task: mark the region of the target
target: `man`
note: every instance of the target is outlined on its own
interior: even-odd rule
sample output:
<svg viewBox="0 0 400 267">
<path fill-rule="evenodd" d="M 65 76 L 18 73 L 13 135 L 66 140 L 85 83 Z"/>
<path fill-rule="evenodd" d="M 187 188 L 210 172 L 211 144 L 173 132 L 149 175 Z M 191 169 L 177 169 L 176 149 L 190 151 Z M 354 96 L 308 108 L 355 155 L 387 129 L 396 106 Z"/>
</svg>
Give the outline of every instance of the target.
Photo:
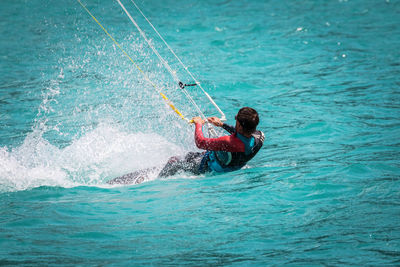
<svg viewBox="0 0 400 267">
<path fill-rule="evenodd" d="M 205 138 L 202 131 L 202 127 L 205 121 L 199 117 L 191 119 L 195 125 L 195 143 L 198 148 L 206 150 L 206 152 L 189 152 L 182 160 L 178 157 L 172 157 L 158 174 L 159 177 L 165 177 L 176 174 L 179 170 L 198 174 L 214 171 L 215 172 L 225 172 L 237 170 L 243 167 L 247 162 L 253 158 L 262 147 L 264 140 L 264 134 L 256 129 L 259 122 L 259 117 L 257 111 L 249 107 L 245 107 L 240 109 L 238 113 L 235 117 L 236 123 L 235 127 L 222 123 L 219 118 L 213 117 L 206 119 L 211 123 L 217 127 L 221 127 L 230 133 L 230 135 L 217 138 Z M 141 183 L 149 174 L 157 170 L 157 167 L 145 170 L 137 171 L 114 179 L 108 182 L 110 184 L 134 184 Z"/>
<path fill-rule="evenodd" d="M 230 135 L 217 138 L 205 138 L 202 131 L 202 126 L 204 122 L 200 117 L 196 117 L 191 120 L 195 123 L 195 141 L 198 148 L 208 150 L 205 153 L 195 152 L 188 153 L 183 160 L 173 156 L 159 174 L 160 177 L 170 176 L 181 170 L 191 172 L 195 174 L 205 173 L 210 171 L 219 172 L 225 172 L 237 170 L 241 168 L 250 160 L 254 157 L 263 145 L 264 135 L 261 131 L 256 130 L 259 120 L 258 112 L 250 107 L 245 107 L 240 109 L 235 118 L 236 122 L 235 128 L 221 122 L 217 117 L 208 118 L 209 122 L 218 127 L 221 127 L 230 133 Z"/>
</svg>

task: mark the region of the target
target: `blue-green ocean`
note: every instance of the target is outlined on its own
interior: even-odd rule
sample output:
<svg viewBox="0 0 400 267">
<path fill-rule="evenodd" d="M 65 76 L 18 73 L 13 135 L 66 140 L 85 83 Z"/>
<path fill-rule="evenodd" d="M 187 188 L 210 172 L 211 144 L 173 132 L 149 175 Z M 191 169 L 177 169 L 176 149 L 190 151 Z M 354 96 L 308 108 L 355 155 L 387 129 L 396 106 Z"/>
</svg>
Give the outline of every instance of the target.
<svg viewBox="0 0 400 267">
<path fill-rule="evenodd" d="M 138 70 L 88 14 L 77 1 L 23 0 L 4 0 L 0 5 L 0 265 L 53 266 L 235 265 L 242 266 L 400 266 L 400 0 L 257 1 L 230 0 L 138 0 L 137 4 L 193 74 L 226 114 L 228 123 L 234 124 L 234 117 L 240 107 L 251 106 L 260 114 L 259 128 L 267 135 L 263 148 L 244 169 L 230 173 L 195 176 L 185 173 L 162 179 L 151 177 L 139 185 L 111 186 L 105 182 L 115 177 L 141 169 L 165 164 L 169 157 L 196 150 L 193 137 L 194 128 L 176 115 Z M 199 115 L 115 0 L 81 0 L 84 4 L 139 66 L 187 118 Z M 122 2 L 162 56 L 185 84 L 193 81 L 129 0 Z M 197 86 L 186 88 L 207 117 L 219 115 Z"/>
</svg>

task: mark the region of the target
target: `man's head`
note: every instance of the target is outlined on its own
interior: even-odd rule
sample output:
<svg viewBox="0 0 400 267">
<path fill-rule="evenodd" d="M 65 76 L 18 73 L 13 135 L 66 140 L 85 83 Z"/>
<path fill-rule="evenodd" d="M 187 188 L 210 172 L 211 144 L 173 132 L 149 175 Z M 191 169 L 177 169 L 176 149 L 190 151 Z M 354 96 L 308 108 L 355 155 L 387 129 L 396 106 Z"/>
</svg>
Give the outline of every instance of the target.
<svg viewBox="0 0 400 267">
<path fill-rule="evenodd" d="M 235 118 L 237 122 L 237 127 L 239 123 L 240 128 L 241 126 L 242 132 L 246 135 L 250 135 L 255 131 L 257 126 L 259 122 L 259 117 L 257 111 L 252 108 L 248 107 L 244 107 L 239 110 L 239 111 Z"/>
</svg>

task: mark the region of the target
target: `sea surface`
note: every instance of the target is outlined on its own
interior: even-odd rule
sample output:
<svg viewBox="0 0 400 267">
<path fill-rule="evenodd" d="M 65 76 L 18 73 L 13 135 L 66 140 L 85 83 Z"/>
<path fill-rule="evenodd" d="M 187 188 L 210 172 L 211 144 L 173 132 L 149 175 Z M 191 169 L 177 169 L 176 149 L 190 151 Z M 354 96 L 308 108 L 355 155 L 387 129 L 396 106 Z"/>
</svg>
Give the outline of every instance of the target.
<svg viewBox="0 0 400 267">
<path fill-rule="evenodd" d="M 230 173 L 195 176 L 185 172 L 163 179 L 151 177 L 139 185 L 111 186 L 106 182 L 115 177 L 141 169 L 165 164 L 169 157 L 197 150 L 193 138 L 193 126 L 181 119 L 171 110 L 158 93 L 77 1 L 9 0 L 0 3 L 0 265 L 43 266 L 205 266 L 400 266 L 400 0 L 257 1 L 228 0 L 138 0 L 137 4 L 174 51 L 225 113 L 229 124 L 234 124 L 234 117 L 240 107 L 251 106 L 260 114 L 259 129 L 265 133 L 266 141 L 261 151 L 244 169 Z M 198 116 L 198 112 L 152 51 L 116 1 L 81 1 L 137 64 L 187 118 Z M 124 5 L 161 55 L 184 83 L 193 83 L 192 79 L 129 0 L 122 0 Z M 186 88 L 206 117 L 219 115 L 198 87 Z"/>
</svg>

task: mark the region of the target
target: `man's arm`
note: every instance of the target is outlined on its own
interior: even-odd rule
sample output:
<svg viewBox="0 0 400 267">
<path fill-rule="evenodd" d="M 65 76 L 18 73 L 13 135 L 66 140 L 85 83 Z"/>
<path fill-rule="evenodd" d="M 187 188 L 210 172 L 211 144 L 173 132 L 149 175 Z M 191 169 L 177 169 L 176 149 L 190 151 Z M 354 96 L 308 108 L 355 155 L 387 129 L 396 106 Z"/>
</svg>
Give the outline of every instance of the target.
<svg viewBox="0 0 400 267">
<path fill-rule="evenodd" d="M 233 134 L 236 130 L 235 131 L 235 127 L 232 126 L 227 124 L 223 123 L 222 128 L 229 132 L 231 134 Z"/>
<path fill-rule="evenodd" d="M 196 122 L 195 137 L 196 146 L 201 149 L 216 151 L 239 152 L 244 152 L 245 148 L 244 144 L 237 137 L 233 135 L 225 136 L 217 138 L 205 138 L 202 131 L 202 122 Z"/>
<path fill-rule="evenodd" d="M 218 127 L 221 127 L 227 131 L 231 134 L 233 134 L 235 131 L 235 127 L 228 125 L 224 123 L 217 117 L 211 117 L 207 119 L 208 121 L 209 122 Z"/>
</svg>

